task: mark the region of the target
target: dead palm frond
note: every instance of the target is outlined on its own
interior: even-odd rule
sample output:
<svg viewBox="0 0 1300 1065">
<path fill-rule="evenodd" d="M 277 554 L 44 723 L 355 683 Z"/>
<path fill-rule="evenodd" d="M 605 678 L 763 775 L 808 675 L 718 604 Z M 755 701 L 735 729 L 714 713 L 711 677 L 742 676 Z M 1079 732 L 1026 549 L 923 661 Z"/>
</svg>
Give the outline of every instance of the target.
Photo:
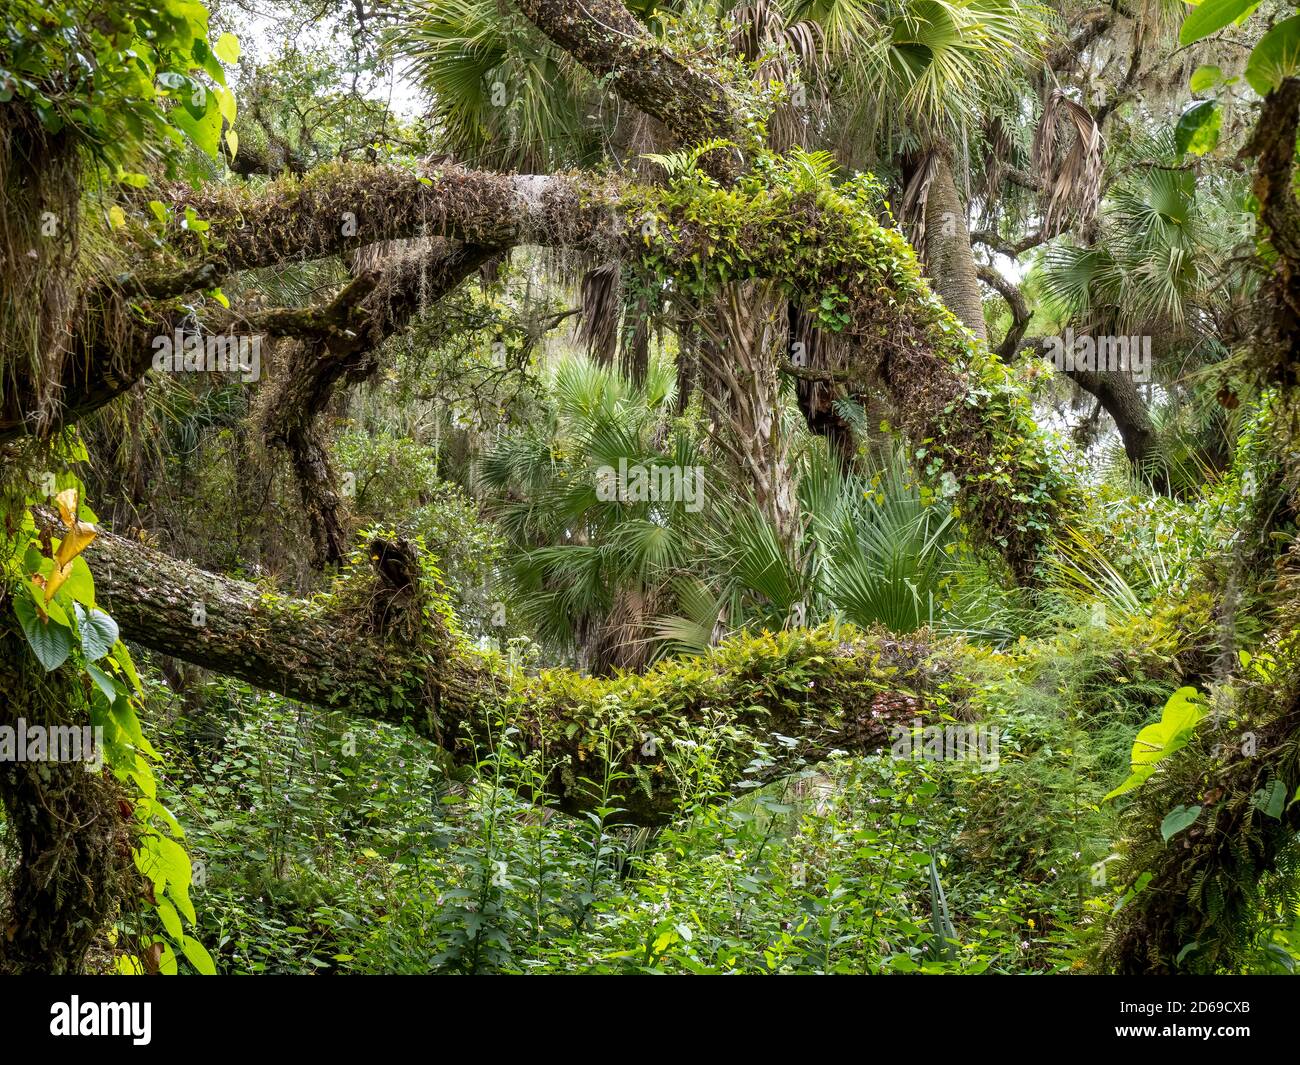
<svg viewBox="0 0 1300 1065">
<path fill-rule="evenodd" d="M 940 157 L 940 149 L 935 148 L 925 152 L 916 166 L 906 187 L 900 205 L 899 219 L 913 246 L 923 258 L 925 246 L 926 227 L 925 222 L 930 188 L 936 174 Z"/>
<path fill-rule="evenodd" d="M 1046 234 L 1059 234 L 1072 218 L 1079 226 L 1086 226 L 1095 218 L 1100 202 L 1104 144 L 1099 125 L 1087 109 L 1070 99 L 1058 88 L 1049 96 L 1035 137 L 1032 156 L 1034 169 L 1042 178 L 1045 198 L 1043 223 Z M 1059 141 L 1069 139 L 1069 146 L 1058 165 Z M 1063 131 L 1061 120 L 1064 115 L 1073 129 L 1073 138 Z"/>
<path fill-rule="evenodd" d="M 581 320 L 579 328 L 579 340 L 585 344 L 593 359 L 601 366 L 609 366 L 617 352 L 619 325 L 622 309 L 621 272 L 619 262 L 613 261 L 586 272 L 581 284 Z"/>
</svg>

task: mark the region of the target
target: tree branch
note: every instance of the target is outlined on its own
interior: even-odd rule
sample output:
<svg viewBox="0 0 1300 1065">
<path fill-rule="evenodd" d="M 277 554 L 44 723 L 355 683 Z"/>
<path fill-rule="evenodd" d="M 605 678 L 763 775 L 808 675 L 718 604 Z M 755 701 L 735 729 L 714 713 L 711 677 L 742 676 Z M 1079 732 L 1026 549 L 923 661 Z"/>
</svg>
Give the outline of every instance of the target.
<svg viewBox="0 0 1300 1065">
<path fill-rule="evenodd" d="M 409 726 L 447 749 L 456 761 L 471 764 L 491 750 L 500 734 L 495 716 L 505 706 L 523 747 L 544 752 L 547 777 L 543 798 L 570 812 L 592 808 L 604 801 L 588 781 L 603 779 L 607 753 L 617 772 L 627 774 L 620 822 L 662 824 L 678 808 L 674 777 L 662 767 L 701 724 L 727 724 L 729 737 L 716 755 L 728 779 L 765 782 L 838 751 L 866 754 L 889 743 L 891 726 L 906 725 L 931 711 L 932 676 L 951 689 L 953 667 L 924 642 L 899 640 L 883 633 L 801 631 L 747 638 L 725 644 L 702 658 L 668 661 L 644 674 L 597 680 L 558 670 L 532 677 L 508 672 L 497 658 L 474 652 L 436 610 L 424 611 L 418 630 L 396 630 L 370 606 L 377 593 L 387 601 L 402 590 L 403 581 L 384 577 L 392 544 L 372 543 L 370 556 L 381 576 L 372 581 L 357 573 L 347 575 L 332 596 L 309 601 L 280 598 L 248 583 L 209 573 L 134 541 L 102 531 L 88 552 L 99 597 L 118 621 L 125 639 L 297 700 L 367 718 Z M 420 619 L 419 587 L 401 616 Z"/>
</svg>

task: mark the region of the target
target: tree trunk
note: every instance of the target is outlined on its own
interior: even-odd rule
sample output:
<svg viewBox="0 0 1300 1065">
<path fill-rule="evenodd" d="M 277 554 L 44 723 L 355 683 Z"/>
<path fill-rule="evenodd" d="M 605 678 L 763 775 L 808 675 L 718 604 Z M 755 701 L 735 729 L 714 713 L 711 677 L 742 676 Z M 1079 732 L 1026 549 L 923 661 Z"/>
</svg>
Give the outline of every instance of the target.
<svg viewBox="0 0 1300 1065">
<path fill-rule="evenodd" d="M 964 206 L 949 162 L 942 148 L 935 154 L 934 171 L 929 188 L 925 212 L 925 253 L 926 267 L 936 292 L 951 311 L 982 341 L 988 340 L 981 295 Z"/>
<path fill-rule="evenodd" d="M 1121 371 L 1071 371 L 1068 376 L 1083 389 L 1095 397 L 1113 420 L 1120 434 L 1127 457 L 1135 472 L 1150 476 L 1154 488 L 1161 492 L 1168 492 L 1168 478 L 1166 469 L 1152 466 L 1151 461 L 1157 454 L 1158 437 L 1148 409 L 1131 375 Z"/>
<path fill-rule="evenodd" d="M 707 339 L 698 352 L 702 388 L 714 417 L 714 440 L 730 456 L 742 482 L 751 485 L 756 506 L 771 523 L 782 546 L 794 549 L 800 534 L 801 516 L 787 434 L 781 422 L 780 379 L 776 365 L 786 338 L 787 325 L 784 304 L 771 283 L 730 284 L 720 297 L 706 304 L 698 322 Z"/>
<path fill-rule="evenodd" d="M 123 793 L 108 770 L 89 771 L 85 762 L 16 760 L 0 762 L 0 790 L 11 835 L 19 852 L 9 885 L 7 905 L 0 927 L 0 973 L 61 975 L 81 972 L 91 943 L 113 916 L 120 901 L 137 883 L 132 857 L 131 827 L 134 817 L 130 804 L 120 805 Z M 84 694 L 72 683 L 66 666 L 46 674 L 29 650 L 23 636 L 11 625 L 12 606 L 7 596 L 0 598 L 0 662 L 0 724 L 17 730 L 20 718 L 28 726 L 83 726 L 91 717 Z"/>
</svg>

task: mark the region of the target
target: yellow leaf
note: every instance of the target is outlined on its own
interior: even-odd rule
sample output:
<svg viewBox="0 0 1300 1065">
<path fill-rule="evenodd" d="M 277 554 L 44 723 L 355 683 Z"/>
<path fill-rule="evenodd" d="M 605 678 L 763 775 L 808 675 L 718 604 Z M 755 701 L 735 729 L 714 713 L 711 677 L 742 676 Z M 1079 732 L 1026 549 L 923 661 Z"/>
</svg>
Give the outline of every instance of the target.
<svg viewBox="0 0 1300 1065">
<path fill-rule="evenodd" d="M 216 86 L 212 89 L 218 101 L 220 113 L 227 123 L 233 125 L 237 115 L 237 102 L 234 92 L 227 88 Z"/>
<path fill-rule="evenodd" d="M 111 225 L 116 229 L 124 227 L 126 222 L 124 213 L 121 207 L 115 205 L 110 208 L 108 213 Z"/>
<path fill-rule="evenodd" d="M 233 159 L 238 152 L 239 142 L 237 131 L 232 128 L 226 131 L 226 140 L 230 156 Z"/>
<path fill-rule="evenodd" d="M 46 583 L 44 600 L 47 605 L 71 573 L 71 565 L 64 566 L 57 566 L 52 570 Z"/>
<path fill-rule="evenodd" d="M 76 521 L 69 529 L 66 535 L 62 539 L 55 555 L 55 561 L 59 569 L 70 569 L 71 562 L 97 537 L 97 531 L 94 525 L 88 523 Z"/>
<path fill-rule="evenodd" d="M 55 499 L 63 524 L 70 528 L 76 520 L 78 508 L 78 490 L 73 486 L 58 493 Z"/>
</svg>

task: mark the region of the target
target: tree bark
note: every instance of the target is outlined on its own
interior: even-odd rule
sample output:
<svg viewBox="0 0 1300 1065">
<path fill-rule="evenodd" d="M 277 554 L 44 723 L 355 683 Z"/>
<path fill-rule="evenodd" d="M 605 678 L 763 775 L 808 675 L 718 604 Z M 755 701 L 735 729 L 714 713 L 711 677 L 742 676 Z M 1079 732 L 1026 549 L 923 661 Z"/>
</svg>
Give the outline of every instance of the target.
<svg viewBox="0 0 1300 1065">
<path fill-rule="evenodd" d="M 84 762 L 7 760 L 0 762 L 0 797 L 19 858 L 9 882 L 5 911 L 0 919 L 0 974 L 74 974 L 82 971 L 90 944 L 113 917 L 120 900 L 136 882 L 131 847 L 132 808 L 120 806 L 122 791 L 108 770 L 90 771 Z M 0 594 L 0 724 L 16 729 L 21 718 L 27 726 L 80 727 L 90 720 L 85 697 L 75 686 L 66 666 L 50 674 L 41 668 L 12 622 L 12 606 L 7 596 Z"/>
<path fill-rule="evenodd" d="M 516 5 L 542 32 L 595 76 L 609 79 L 620 97 L 662 122 L 677 146 L 698 145 L 715 138 L 738 141 L 742 130 L 725 87 L 708 72 L 686 64 L 658 43 L 620 0 L 590 0 L 578 5 L 569 0 L 515 0 Z M 731 181 L 740 171 L 739 147 L 707 152 L 700 165 L 719 181 Z"/>
<path fill-rule="evenodd" d="M 1168 472 L 1160 467 L 1152 468 L 1150 461 L 1156 452 L 1158 437 L 1148 407 L 1131 375 L 1120 371 L 1090 371 L 1070 370 L 1068 375 L 1080 388 L 1094 396 L 1114 421 L 1120 434 L 1128 460 L 1136 472 L 1150 476 L 1157 491 L 1168 492 Z M 1006 301 L 1012 313 L 1012 324 L 998 350 L 999 357 L 1009 362 L 1025 349 L 1032 349 L 1040 356 L 1046 353 L 1044 338 L 1023 339 L 1032 316 L 1023 292 L 991 266 L 978 266 L 977 277 L 996 290 Z"/>
<path fill-rule="evenodd" d="M 756 506 L 771 523 L 781 544 L 791 549 L 798 541 L 801 517 L 789 440 L 781 421 L 779 353 L 788 328 L 783 300 L 771 283 L 730 284 L 720 296 L 706 304 L 698 324 L 706 340 L 698 349 L 700 386 L 718 426 L 713 437 L 732 461 L 743 482 L 752 485 Z"/>
<path fill-rule="evenodd" d="M 926 203 L 925 246 L 926 268 L 936 291 L 948 308 L 982 341 L 987 341 L 987 332 L 966 214 L 949 160 L 942 149 L 938 149 Z"/>
<path fill-rule="evenodd" d="M 1157 454 L 1158 437 L 1146 403 L 1131 375 L 1121 371 L 1076 371 L 1069 372 L 1070 379 L 1096 398 L 1113 420 L 1120 434 L 1127 457 L 1135 472 L 1151 477 L 1154 487 L 1161 492 L 1168 492 L 1168 479 L 1165 470 L 1152 467 L 1151 461 Z"/>
<path fill-rule="evenodd" d="M 1265 98 L 1252 138 L 1241 154 L 1258 159 L 1253 189 L 1260 206 L 1260 217 L 1266 228 L 1264 235 L 1276 254 L 1264 289 L 1261 318 L 1255 339 L 1253 361 L 1263 377 L 1293 391 L 1300 383 L 1300 205 L 1294 189 L 1294 161 L 1297 132 L 1300 122 L 1300 77 L 1288 77 Z"/>
</svg>

